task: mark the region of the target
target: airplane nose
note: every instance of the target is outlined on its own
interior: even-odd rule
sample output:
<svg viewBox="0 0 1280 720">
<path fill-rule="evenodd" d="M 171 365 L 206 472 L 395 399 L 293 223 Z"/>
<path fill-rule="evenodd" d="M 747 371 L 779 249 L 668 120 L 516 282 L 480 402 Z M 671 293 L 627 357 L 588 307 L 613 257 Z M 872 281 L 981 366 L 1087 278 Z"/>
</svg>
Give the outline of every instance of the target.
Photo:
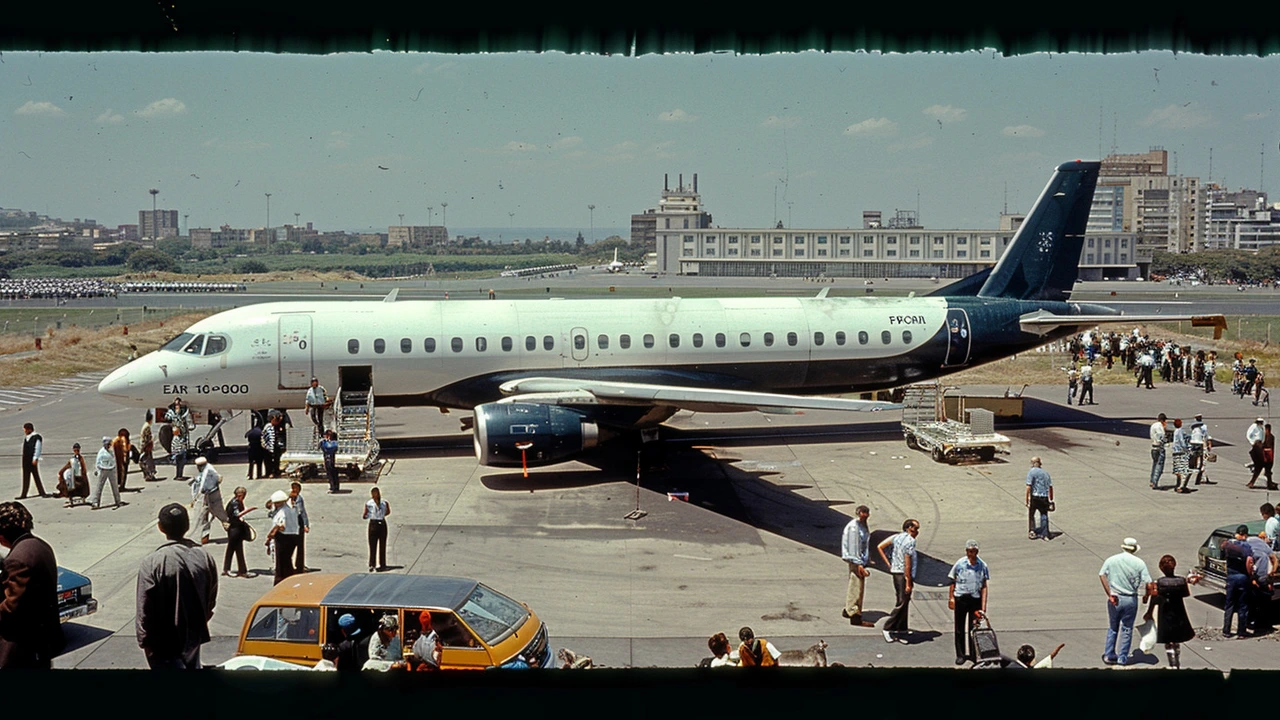
<svg viewBox="0 0 1280 720">
<path fill-rule="evenodd" d="M 129 363 L 113 371 L 98 384 L 98 393 L 118 401 L 140 399 L 135 397 L 135 382 L 130 379 L 131 367 L 136 363 Z"/>
</svg>

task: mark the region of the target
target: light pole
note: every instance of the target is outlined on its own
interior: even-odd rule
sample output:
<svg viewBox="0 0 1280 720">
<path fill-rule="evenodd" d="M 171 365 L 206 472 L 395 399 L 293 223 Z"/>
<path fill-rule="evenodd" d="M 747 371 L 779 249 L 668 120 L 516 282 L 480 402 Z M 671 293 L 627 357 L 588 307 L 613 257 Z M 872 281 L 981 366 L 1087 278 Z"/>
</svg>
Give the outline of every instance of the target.
<svg viewBox="0 0 1280 720">
<path fill-rule="evenodd" d="M 590 213 L 590 235 L 592 244 L 596 243 L 595 242 L 594 233 L 594 218 L 593 218 L 595 206 L 594 204 L 589 204 L 588 206 Z"/>
<path fill-rule="evenodd" d="M 434 206 L 428 206 L 429 216 L 429 220 L 428 224 L 431 225 L 433 221 Z"/>
<path fill-rule="evenodd" d="M 268 244 L 270 244 L 272 239 L 272 235 L 270 232 L 270 202 L 271 193 L 264 193 L 266 197 L 266 225 L 265 229 L 267 233 Z"/>
<path fill-rule="evenodd" d="M 184 214 L 183 217 L 184 222 L 183 224 L 188 230 L 188 235 L 189 233 L 189 221 L 188 223 L 189 214 Z"/>
<path fill-rule="evenodd" d="M 158 194 L 158 189 L 153 188 L 148 191 L 152 195 L 153 201 L 152 228 L 151 238 L 154 243 L 157 233 L 157 222 L 156 197 Z"/>
<path fill-rule="evenodd" d="M 405 214 L 402 213 L 398 214 L 398 216 L 400 221 L 400 225 L 403 226 L 403 221 L 404 215 Z"/>
</svg>

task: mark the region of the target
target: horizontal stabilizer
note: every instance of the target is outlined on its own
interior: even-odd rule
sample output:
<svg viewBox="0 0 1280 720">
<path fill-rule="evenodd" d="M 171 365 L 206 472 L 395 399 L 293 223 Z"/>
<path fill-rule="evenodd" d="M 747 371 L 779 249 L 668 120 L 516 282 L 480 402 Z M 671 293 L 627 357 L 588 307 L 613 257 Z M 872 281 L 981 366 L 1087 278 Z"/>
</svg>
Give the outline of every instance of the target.
<svg viewBox="0 0 1280 720">
<path fill-rule="evenodd" d="M 752 411 L 789 413 L 798 410 L 829 410 L 870 412 L 901 409 L 902 405 L 886 402 L 825 397 L 796 396 L 770 393 L 564 378 L 533 377 L 504 383 L 499 387 L 505 395 L 512 396 L 503 401 L 536 402 L 555 404 L 592 405 L 666 406 L 699 412 L 739 412 Z"/>
<path fill-rule="evenodd" d="M 1020 316 L 1019 323 L 1023 330 L 1043 334 L 1057 328 L 1070 327 L 1086 328 L 1098 325 L 1121 323 L 1129 324 L 1137 323 L 1189 321 L 1193 327 L 1214 327 L 1214 339 L 1220 339 L 1226 324 L 1225 315 L 1173 315 L 1153 314 L 1131 315 L 1058 315 L 1042 310 Z"/>
</svg>

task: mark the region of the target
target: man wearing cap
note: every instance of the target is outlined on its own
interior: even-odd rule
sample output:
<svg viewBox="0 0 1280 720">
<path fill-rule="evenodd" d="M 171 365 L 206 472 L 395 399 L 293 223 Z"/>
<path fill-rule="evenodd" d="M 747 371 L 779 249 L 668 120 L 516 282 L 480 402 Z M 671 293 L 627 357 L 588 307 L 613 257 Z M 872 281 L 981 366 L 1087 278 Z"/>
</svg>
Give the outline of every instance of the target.
<svg viewBox="0 0 1280 720">
<path fill-rule="evenodd" d="M 337 623 L 344 638 L 338 644 L 338 653 L 335 663 L 339 672 L 361 671 L 368 658 L 368 647 L 369 639 L 358 637 L 361 633 L 360 629 L 353 615 L 348 613 L 340 616 Z"/>
<path fill-rule="evenodd" d="M 429 611 L 424 610 L 419 614 L 420 634 L 412 646 L 412 652 L 418 663 L 417 670 L 439 670 L 441 661 L 441 650 L 438 636 L 432 626 L 432 617 Z"/>
<path fill-rule="evenodd" d="M 97 475 L 93 494 L 89 502 L 95 510 L 100 508 L 104 487 L 109 484 L 114 498 L 116 508 L 121 506 L 119 486 L 116 481 L 116 462 L 114 454 L 111 448 L 112 438 L 108 437 L 102 437 L 102 448 L 98 451 L 95 461 L 95 467 Z"/>
<path fill-rule="evenodd" d="M 160 510 L 157 525 L 168 541 L 141 561 L 137 578 L 135 629 L 138 645 L 143 650 L 152 669 L 201 669 L 200 649 L 210 638 L 208 623 L 213 614 L 218 590 L 218 574 L 214 560 L 209 554 L 185 537 L 189 527 L 188 510 L 179 503 L 170 503 Z"/>
<path fill-rule="evenodd" d="M 869 508 L 864 505 L 856 509 L 854 518 L 845 527 L 842 538 L 842 557 L 848 565 L 849 575 L 845 606 L 842 615 L 850 620 L 851 626 L 872 627 L 873 623 L 862 620 L 862 615 L 865 581 L 870 572 L 866 569 L 869 556 L 869 543 L 870 535 L 867 523 L 869 516 Z"/>
<path fill-rule="evenodd" d="M 1150 477 L 1150 487 L 1154 490 L 1158 488 L 1159 479 L 1163 472 L 1166 455 L 1165 447 L 1166 437 L 1165 428 L 1167 417 L 1164 413 L 1160 413 L 1156 421 L 1150 426 L 1149 435 L 1151 446 L 1152 465 Z"/>
<path fill-rule="evenodd" d="M 1041 458 L 1037 456 L 1030 459 L 1031 466 L 1026 477 L 1026 492 L 1025 503 L 1028 509 L 1028 538 L 1050 540 L 1049 526 L 1049 514 L 1053 501 L 1053 490 L 1051 476 L 1041 468 Z M 1035 522 L 1035 515 L 1038 511 L 1040 515 L 1040 522 L 1038 528 Z"/>
<path fill-rule="evenodd" d="M 319 435 L 323 436 L 325 430 L 324 423 L 324 413 L 328 404 L 327 393 L 324 387 L 319 384 L 317 377 L 311 377 L 310 386 L 306 394 L 305 409 L 315 425 Z"/>
<path fill-rule="evenodd" d="M 954 613 L 954 626 L 956 657 L 955 665 L 960 665 L 975 658 L 976 648 L 967 648 L 967 641 L 976 621 L 984 617 L 987 603 L 989 572 L 987 565 L 979 556 L 979 542 L 971 539 L 966 542 L 965 555 L 954 564 L 948 575 L 950 581 L 948 606 Z"/>
<path fill-rule="evenodd" d="M 1248 527 L 1240 524 L 1236 529 L 1234 539 L 1222 542 L 1222 553 L 1227 572 L 1225 591 L 1223 635 L 1228 637 L 1232 636 L 1232 618 L 1238 617 L 1236 628 L 1238 637 L 1247 637 L 1247 629 L 1249 625 L 1249 597 L 1254 571 L 1254 559 L 1248 544 Z"/>
<path fill-rule="evenodd" d="M 195 460 L 197 471 L 190 484 L 192 496 L 191 506 L 196 516 L 196 522 L 192 532 L 192 539 L 199 538 L 202 545 L 208 543 L 212 517 L 217 517 L 222 523 L 229 523 L 220 490 L 221 475 L 202 455 Z"/>
<path fill-rule="evenodd" d="M 1144 600 L 1150 595 L 1151 578 L 1146 564 L 1135 554 L 1141 549 L 1135 538 L 1126 537 L 1121 544 L 1122 552 L 1110 557 L 1103 563 L 1099 575 L 1101 583 L 1108 600 L 1109 625 L 1102 659 L 1105 665 L 1126 665 L 1128 660 L 1134 622 L 1136 618 L 1139 601 Z"/>
<path fill-rule="evenodd" d="M 396 614 L 387 614 L 380 619 L 378 627 L 374 635 L 370 637 L 368 644 L 368 661 L 362 666 L 366 669 L 373 669 L 384 670 L 395 663 L 404 661 L 399 638 L 399 622 Z"/>
<path fill-rule="evenodd" d="M 296 572 L 293 562 L 299 531 L 299 525 L 296 510 L 290 505 L 288 493 L 278 490 L 271 496 L 270 501 L 273 511 L 273 525 L 266 537 L 267 547 L 275 541 L 275 572 L 274 583 L 278 584 Z"/>
</svg>

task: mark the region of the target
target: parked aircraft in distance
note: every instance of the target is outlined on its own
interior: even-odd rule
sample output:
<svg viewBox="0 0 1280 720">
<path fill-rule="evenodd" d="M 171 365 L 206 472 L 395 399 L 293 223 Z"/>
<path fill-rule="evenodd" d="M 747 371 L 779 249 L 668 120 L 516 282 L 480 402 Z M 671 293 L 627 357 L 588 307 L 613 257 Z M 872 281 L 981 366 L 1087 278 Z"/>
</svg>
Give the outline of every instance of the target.
<svg viewBox="0 0 1280 720">
<path fill-rule="evenodd" d="M 615 247 L 613 260 L 606 266 L 606 270 L 611 273 L 617 273 L 624 272 L 627 264 L 618 260 L 618 248 Z"/>
<path fill-rule="evenodd" d="M 808 409 L 873 410 L 894 406 L 872 401 L 816 396 L 882 389 L 923 381 L 1022 352 L 1100 323 L 1184 320 L 1223 327 L 1223 316 L 1127 315 L 1106 306 L 1070 302 L 1100 163 L 1075 161 L 1059 165 L 997 266 L 922 297 L 792 297 L 539 300 L 395 301 L 394 291 L 383 301 L 281 302 L 240 307 L 200 320 L 160 349 L 117 369 L 100 383 L 99 392 L 117 403 L 140 407 L 165 406 L 176 393 L 195 406 L 224 410 L 299 406 L 312 375 L 345 390 L 373 391 L 378 405 L 454 408 L 474 411 L 474 443 L 479 462 L 494 466 L 538 466 L 562 461 L 613 433 L 656 427 L 681 409 L 703 412 L 785 412 Z"/>
</svg>

